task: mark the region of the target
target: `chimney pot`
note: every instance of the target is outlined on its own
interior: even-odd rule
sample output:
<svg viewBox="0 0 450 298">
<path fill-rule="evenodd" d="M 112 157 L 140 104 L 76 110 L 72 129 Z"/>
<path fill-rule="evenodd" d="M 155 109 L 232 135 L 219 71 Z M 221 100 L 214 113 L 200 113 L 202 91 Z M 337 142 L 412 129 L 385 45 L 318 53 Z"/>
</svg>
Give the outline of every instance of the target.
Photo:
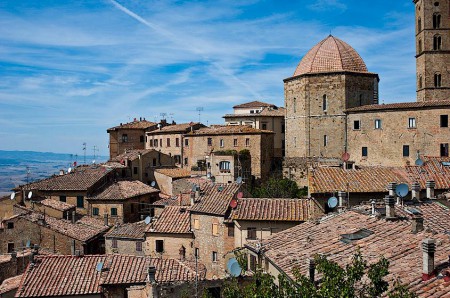
<svg viewBox="0 0 450 298">
<path fill-rule="evenodd" d="M 434 275 L 434 258 L 436 247 L 436 241 L 433 239 L 427 238 L 422 241 L 423 261 L 423 269 L 422 280 L 425 281 L 431 279 Z"/>
<path fill-rule="evenodd" d="M 397 184 L 396 182 L 391 182 L 388 184 L 389 196 L 391 196 L 395 197 L 396 193 L 395 195 L 395 191 Z"/>
<path fill-rule="evenodd" d="M 72 223 L 75 224 L 76 222 L 76 211 L 72 211 Z"/>
<path fill-rule="evenodd" d="M 344 191 L 338 191 L 339 205 L 339 212 L 343 212 L 345 207 L 344 204 L 345 204 L 346 196 L 346 192 Z"/>
<path fill-rule="evenodd" d="M 396 218 L 394 206 L 395 204 L 395 200 L 393 196 L 389 195 L 388 195 L 384 197 L 386 212 L 386 219 L 392 219 Z"/>
<path fill-rule="evenodd" d="M 106 212 L 104 215 L 104 225 L 107 226 L 108 226 L 108 215 Z"/>
<path fill-rule="evenodd" d="M 415 201 L 413 200 L 419 201 L 420 199 L 420 189 L 421 191 L 420 184 L 418 182 L 414 182 L 411 186 L 412 192 L 412 200 Z"/>
<path fill-rule="evenodd" d="M 429 199 L 433 199 L 435 198 L 434 193 L 435 185 L 435 181 L 431 180 L 430 180 L 426 182 L 426 186 L 427 198 Z"/>
<path fill-rule="evenodd" d="M 156 281 L 155 277 L 156 275 L 156 267 L 152 266 L 149 266 L 148 271 L 148 278 L 151 283 L 155 283 Z"/>
<path fill-rule="evenodd" d="M 412 218 L 412 233 L 418 233 L 424 230 L 424 221 L 423 217 L 419 216 L 416 216 Z"/>
</svg>

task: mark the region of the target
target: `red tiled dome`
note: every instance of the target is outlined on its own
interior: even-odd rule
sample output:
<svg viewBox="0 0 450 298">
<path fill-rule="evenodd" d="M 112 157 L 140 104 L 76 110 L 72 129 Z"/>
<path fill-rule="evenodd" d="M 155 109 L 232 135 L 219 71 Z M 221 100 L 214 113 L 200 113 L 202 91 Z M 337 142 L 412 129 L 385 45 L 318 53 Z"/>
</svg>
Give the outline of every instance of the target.
<svg viewBox="0 0 450 298">
<path fill-rule="evenodd" d="M 363 72 L 368 72 L 367 68 L 363 60 L 355 50 L 349 45 L 343 41 L 330 35 L 313 47 L 303 58 L 300 62 L 295 71 L 294 76 L 310 73 L 333 72 L 340 71 Z"/>
</svg>

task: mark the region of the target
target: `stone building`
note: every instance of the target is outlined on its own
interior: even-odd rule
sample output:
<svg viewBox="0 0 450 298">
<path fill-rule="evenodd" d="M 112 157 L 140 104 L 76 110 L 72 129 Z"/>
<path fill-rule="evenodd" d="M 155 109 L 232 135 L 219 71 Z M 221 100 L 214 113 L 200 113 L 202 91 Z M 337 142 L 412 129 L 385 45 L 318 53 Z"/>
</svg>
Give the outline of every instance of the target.
<svg viewBox="0 0 450 298">
<path fill-rule="evenodd" d="M 138 221 L 140 222 L 128 223 L 122 224 L 114 226 L 110 231 L 105 234 L 105 250 L 106 254 L 113 254 L 132 255 L 141 256 L 145 255 L 144 250 L 145 233 L 146 225 L 144 221 Z"/>
<path fill-rule="evenodd" d="M 183 168 L 166 168 L 162 169 L 156 169 L 154 173 L 155 180 L 156 186 L 160 189 L 161 193 L 171 196 L 173 195 L 173 185 L 175 181 L 181 179 L 191 177 L 191 171 L 187 169 Z"/>
<path fill-rule="evenodd" d="M 285 115 L 286 111 L 284 107 L 278 107 L 275 105 L 258 101 L 254 101 L 238 105 L 233 107 L 234 113 L 223 116 L 227 125 L 250 125 L 254 128 L 264 130 L 269 130 L 274 132 L 274 157 L 279 163 L 285 155 Z"/>
<path fill-rule="evenodd" d="M 214 152 L 221 152 L 234 151 L 238 153 L 244 150 L 249 153 L 251 161 L 251 175 L 258 179 L 267 179 L 270 175 L 273 166 L 272 159 L 273 157 L 274 135 L 273 131 L 256 129 L 245 125 L 216 125 L 208 127 L 202 128 L 184 135 L 184 167 L 196 167 L 200 164 L 205 164 L 207 169 L 211 166 L 210 161 L 210 155 Z"/>
<path fill-rule="evenodd" d="M 145 149 L 145 135 L 146 131 L 154 130 L 158 128 L 158 124 L 141 118 L 138 120 L 135 118 L 133 122 L 126 123 L 107 129 L 109 136 L 109 140 L 110 158 L 113 158 L 125 152 L 125 150 L 141 149 Z M 162 126 L 166 125 L 166 121 L 162 121 L 159 125 Z"/>
<path fill-rule="evenodd" d="M 169 126 L 161 127 L 160 128 L 146 133 L 147 138 L 146 145 L 146 149 L 153 149 L 157 150 L 162 153 L 170 156 L 174 158 L 174 161 L 177 166 L 182 166 L 182 162 L 184 158 L 183 153 L 184 134 L 194 131 L 202 127 L 206 126 L 200 123 L 195 123 L 191 122 L 191 123 L 174 124 Z"/>
<path fill-rule="evenodd" d="M 414 0 L 415 8 L 416 54 L 417 88 L 417 101 L 449 100 L 450 84 L 450 79 L 448 70 L 450 69 L 450 6 L 449 1 L 427 0 Z"/>
</svg>

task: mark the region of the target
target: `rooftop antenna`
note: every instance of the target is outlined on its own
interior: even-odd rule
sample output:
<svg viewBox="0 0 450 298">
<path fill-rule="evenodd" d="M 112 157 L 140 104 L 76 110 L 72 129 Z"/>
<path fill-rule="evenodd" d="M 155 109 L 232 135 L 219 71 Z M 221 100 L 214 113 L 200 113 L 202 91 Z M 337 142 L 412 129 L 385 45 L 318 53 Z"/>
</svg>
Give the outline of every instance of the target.
<svg viewBox="0 0 450 298">
<path fill-rule="evenodd" d="M 94 160 L 96 160 L 96 152 L 100 151 L 99 150 L 95 144 L 93 147 L 94 156 Z"/>
<path fill-rule="evenodd" d="M 173 122 L 174 113 L 169 113 L 170 121 Z"/>
<path fill-rule="evenodd" d="M 167 113 L 160 113 L 161 118 L 164 120 L 166 119 Z"/>
<path fill-rule="evenodd" d="M 30 168 L 29 166 L 26 166 L 26 170 L 27 180 L 27 185 L 29 183 L 30 173 L 31 173 Z"/>
<path fill-rule="evenodd" d="M 84 158 L 84 164 L 86 164 L 86 142 L 83 143 Z"/>
<path fill-rule="evenodd" d="M 201 112 L 205 109 L 202 107 L 197 107 L 196 110 L 198 112 L 199 118 L 199 122 L 201 122 Z"/>
</svg>

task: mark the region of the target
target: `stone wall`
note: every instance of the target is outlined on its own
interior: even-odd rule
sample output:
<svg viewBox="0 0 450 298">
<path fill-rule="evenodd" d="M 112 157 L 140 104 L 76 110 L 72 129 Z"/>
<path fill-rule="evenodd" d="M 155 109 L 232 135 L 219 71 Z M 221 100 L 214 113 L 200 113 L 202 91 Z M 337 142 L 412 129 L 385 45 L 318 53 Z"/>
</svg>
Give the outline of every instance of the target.
<svg viewBox="0 0 450 298">
<path fill-rule="evenodd" d="M 113 238 L 105 238 L 105 250 L 106 254 L 117 254 L 130 255 L 143 256 L 145 255 L 145 251 L 144 247 L 145 243 L 144 240 L 138 239 L 116 238 L 115 238 L 117 242 L 117 248 L 112 247 Z M 137 250 L 136 242 L 142 242 L 142 250 L 140 251 Z"/>
<path fill-rule="evenodd" d="M 109 138 L 110 154 L 110 158 L 113 158 L 123 153 L 128 149 L 130 150 L 135 149 L 145 149 L 145 129 L 128 129 L 122 128 L 124 129 L 118 129 L 114 131 L 109 131 L 110 139 Z M 122 138 L 123 135 L 127 135 L 127 140 L 125 143 Z"/>
<path fill-rule="evenodd" d="M 6 279 L 22 274 L 28 266 L 30 259 L 31 252 L 29 250 L 24 252 L 19 253 L 14 256 L 10 254 L 0 255 L 0 284 Z"/>
<path fill-rule="evenodd" d="M 194 260 L 193 244 L 193 234 L 176 234 L 154 233 L 150 232 L 146 233 L 145 248 L 145 254 L 152 257 L 173 258 L 180 259 L 180 249 L 183 245 L 186 251 L 185 258 L 189 260 Z M 163 253 L 156 252 L 156 240 L 164 240 L 164 249 Z"/>
</svg>

